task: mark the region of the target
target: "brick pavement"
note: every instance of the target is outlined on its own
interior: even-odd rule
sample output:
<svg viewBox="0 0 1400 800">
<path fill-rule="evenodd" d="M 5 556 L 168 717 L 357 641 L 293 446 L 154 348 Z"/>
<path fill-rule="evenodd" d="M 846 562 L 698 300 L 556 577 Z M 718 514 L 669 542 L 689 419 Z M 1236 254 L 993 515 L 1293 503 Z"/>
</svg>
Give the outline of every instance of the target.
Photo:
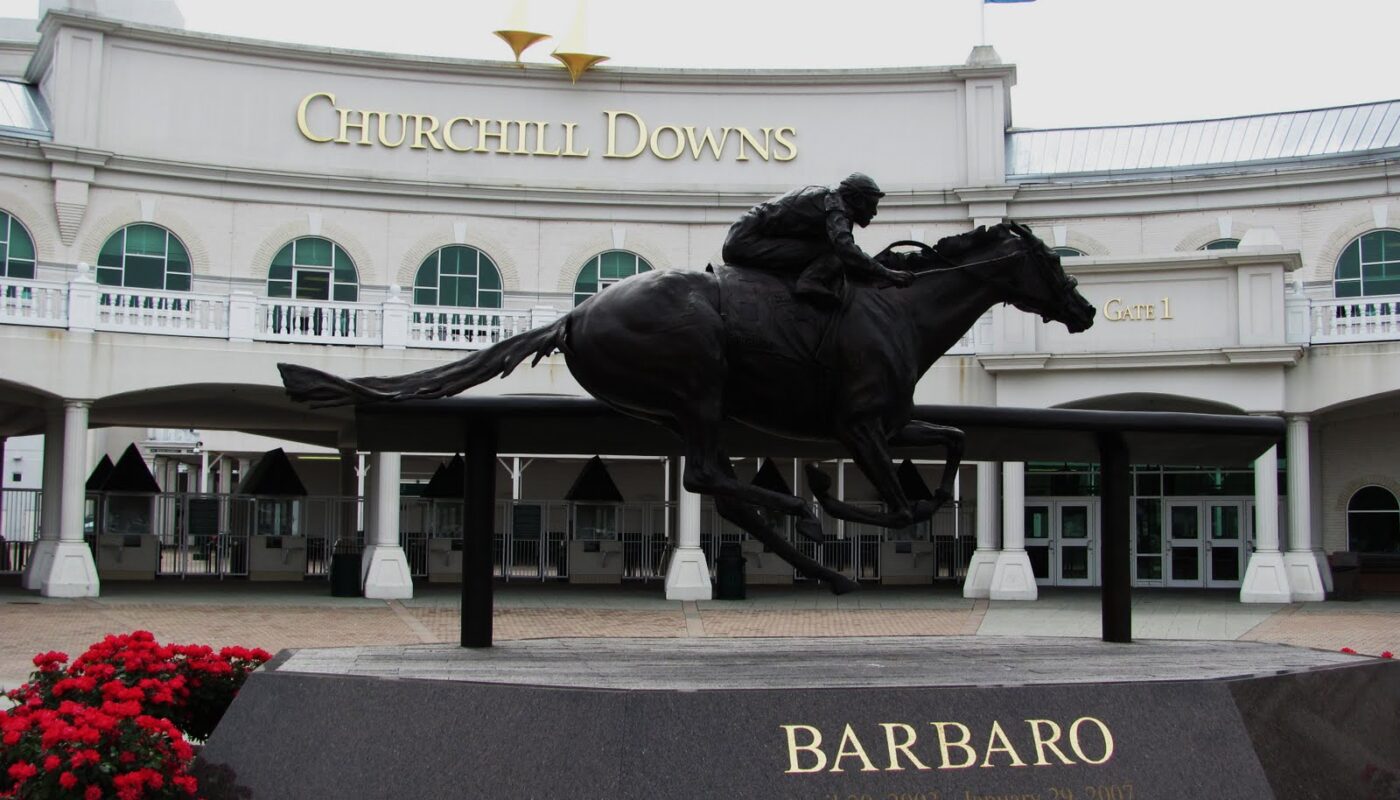
<svg viewBox="0 0 1400 800">
<path fill-rule="evenodd" d="M 33 654 L 53 649 L 75 654 L 107 633 L 146 628 L 163 641 L 258 646 L 273 651 L 291 647 L 336 646 L 456 641 L 461 619 L 454 594 L 426 591 L 410 602 L 330 598 L 321 587 L 252 587 L 245 585 L 212 591 L 199 588 L 122 589 L 98 599 L 60 600 L 40 598 L 12 587 L 0 587 L 0 687 L 10 687 L 27 677 Z M 989 603 L 965 600 L 947 591 L 885 593 L 873 586 L 858 603 L 805 590 L 764 593 L 742 602 L 669 603 L 646 589 L 577 592 L 559 587 L 517 587 L 501 594 L 494 620 L 497 639 L 586 636 L 601 637 L 709 637 L 892 635 L 988 635 L 1007 631 L 987 626 Z M 1400 595 L 1355 604 L 1329 603 L 1249 608 L 1263 619 L 1242 633 L 1220 637 L 1284 643 L 1333 650 L 1348 646 L 1367 654 L 1400 650 Z M 1047 597 L 1024 608 L 1053 608 L 1045 624 L 1029 614 L 1038 635 L 1082 635 L 1095 629 L 1096 604 L 1091 593 L 1057 595 L 1047 592 Z M 1239 614 L 1240 605 L 1226 597 L 1213 600 L 1191 595 L 1146 595 L 1152 612 L 1224 618 Z M 994 603 L 1004 620 L 1008 606 Z"/>
</svg>

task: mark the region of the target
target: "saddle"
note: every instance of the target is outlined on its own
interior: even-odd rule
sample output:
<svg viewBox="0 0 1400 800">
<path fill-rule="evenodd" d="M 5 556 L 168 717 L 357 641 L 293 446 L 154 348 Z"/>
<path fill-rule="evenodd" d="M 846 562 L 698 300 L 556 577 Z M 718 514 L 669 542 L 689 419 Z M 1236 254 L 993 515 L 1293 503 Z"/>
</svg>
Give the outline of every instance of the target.
<svg viewBox="0 0 1400 800">
<path fill-rule="evenodd" d="M 837 321 L 851 299 L 848 282 L 842 281 L 842 301 L 837 309 L 819 308 L 795 295 L 796 276 L 783 275 L 752 268 L 710 265 L 706 270 L 715 274 L 719 290 L 719 309 L 723 319 L 726 351 L 733 355 L 763 358 L 776 358 L 798 364 L 829 369 L 832 363 L 826 356 L 828 341 Z"/>
</svg>

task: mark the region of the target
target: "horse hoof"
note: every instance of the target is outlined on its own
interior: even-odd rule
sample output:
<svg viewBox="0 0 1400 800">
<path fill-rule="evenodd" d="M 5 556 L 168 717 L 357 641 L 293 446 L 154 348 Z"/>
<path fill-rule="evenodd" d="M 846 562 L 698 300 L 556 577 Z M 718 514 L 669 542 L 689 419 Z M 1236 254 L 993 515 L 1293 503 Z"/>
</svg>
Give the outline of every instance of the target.
<svg viewBox="0 0 1400 800">
<path fill-rule="evenodd" d="M 822 544 L 825 540 L 825 535 L 823 530 L 819 521 L 814 519 L 801 519 L 796 522 L 795 529 L 798 534 L 810 541 L 816 544 Z"/>
<path fill-rule="evenodd" d="M 834 595 L 841 595 L 853 592 L 859 589 L 859 583 L 843 575 L 839 575 L 829 581 L 829 588 Z"/>
</svg>

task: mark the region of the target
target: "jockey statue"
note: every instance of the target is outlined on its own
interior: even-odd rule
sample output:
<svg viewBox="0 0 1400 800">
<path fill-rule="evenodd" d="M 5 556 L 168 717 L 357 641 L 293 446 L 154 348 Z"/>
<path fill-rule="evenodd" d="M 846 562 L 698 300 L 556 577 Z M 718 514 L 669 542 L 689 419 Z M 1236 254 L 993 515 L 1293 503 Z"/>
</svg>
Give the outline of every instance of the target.
<svg viewBox="0 0 1400 800">
<path fill-rule="evenodd" d="M 854 243 L 852 225 L 867 226 L 876 214 L 878 202 L 884 194 L 869 176 L 854 172 L 834 188 L 819 186 L 801 188 L 752 207 L 730 228 L 721 253 L 726 264 L 788 274 L 799 274 L 794 292 L 818 307 L 834 308 L 840 304 L 842 276 L 847 272 L 856 277 L 903 287 L 914 281 L 913 273 L 885 268 Z"/>
</svg>

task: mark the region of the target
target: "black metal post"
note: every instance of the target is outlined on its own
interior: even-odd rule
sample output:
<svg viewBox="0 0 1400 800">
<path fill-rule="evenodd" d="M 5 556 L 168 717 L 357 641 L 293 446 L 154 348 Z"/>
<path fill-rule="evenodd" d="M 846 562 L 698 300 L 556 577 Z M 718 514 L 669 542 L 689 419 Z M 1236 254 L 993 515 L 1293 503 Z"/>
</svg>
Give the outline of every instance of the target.
<svg viewBox="0 0 1400 800">
<path fill-rule="evenodd" d="M 494 511 L 497 450 L 497 420 L 489 416 L 472 416 L 465 426 L 464 458 L 465 469 L 462 566 L 463 576 L 461 619 L 461 647 L 492 647 Z"/>
<path fill-rule="evenodd" d="M 1127 643 L 1132 642 L 1130 556 L 1131 514 L 1130 500 L 1132 491 L 1128 448 L 1122 435 L 1118 433 L 1099 434 L 1101 502 L 1101 541 L 1102 639 L 1108 642 Z"/>
</svg>

